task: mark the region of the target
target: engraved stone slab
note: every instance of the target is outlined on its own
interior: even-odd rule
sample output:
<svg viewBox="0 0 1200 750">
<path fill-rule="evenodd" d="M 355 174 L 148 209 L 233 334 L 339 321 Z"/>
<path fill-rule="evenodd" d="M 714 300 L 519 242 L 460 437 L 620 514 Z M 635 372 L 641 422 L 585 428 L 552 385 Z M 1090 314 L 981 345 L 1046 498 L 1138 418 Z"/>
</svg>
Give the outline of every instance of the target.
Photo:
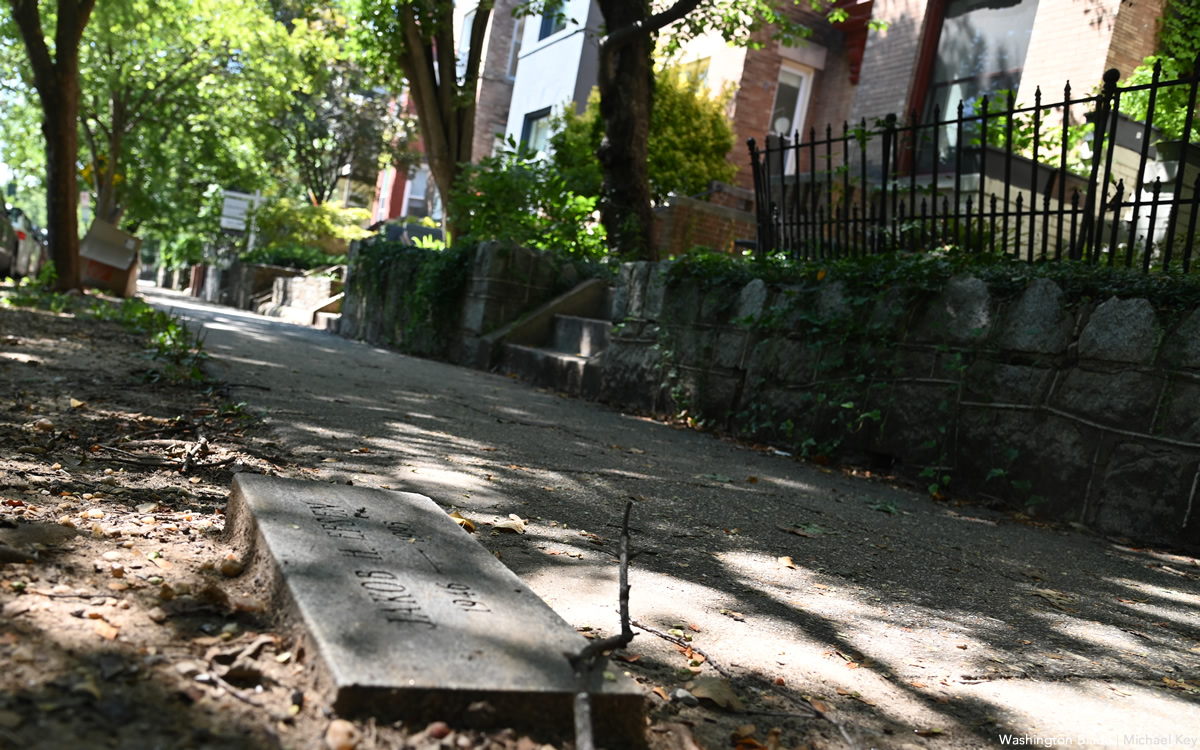
<svg viewBox="0 0 1200 750">
<path fill-rule="evenodd" d="M 387 721 L 443 719 L 453 724 L 498 722 L 504 726 L 556 727 L 568 732 L 572 719 L 572 697 L 579 687 L 564 653 L 577 653 L 587 642 L 428 497 L 417 494 L 242 474 L 236 475 L 226 514 L 235 539 L 254 546 L 253 572 L 271 579 L 277 595 L 293 607 L 318 652 L 323 675 L 333 693 L 334 710 L 343 715 L 369 713 Z M 598 740 L 606 735 L 621 746 L 639 746 L 644 729 L 643 698 L 636 686 L 616 670 L 602 666 L 593 671 L 590 685 Z M 494 711 L 467 710 L 476 701 L 486 701 Z"/>
</svg>

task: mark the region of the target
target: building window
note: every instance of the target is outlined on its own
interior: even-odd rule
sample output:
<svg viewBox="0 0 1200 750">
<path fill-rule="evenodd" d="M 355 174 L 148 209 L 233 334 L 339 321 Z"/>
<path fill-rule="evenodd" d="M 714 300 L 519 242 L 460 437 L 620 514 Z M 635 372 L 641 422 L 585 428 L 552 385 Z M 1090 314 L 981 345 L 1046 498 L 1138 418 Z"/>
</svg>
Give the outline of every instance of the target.
<svg viewBox="0 0 1200 750">
<path fill-rule="evenodd" d="M 806 117 L 811 77 L 811 72 L 797 67 L 785 66 L 780 71 L 770 123 L 770 133 L 791 138 L 797 130 L 803 129 Z"/>
<path fill-rule="evenodd" d="M 923 55 L 925 85 L 919 103 L 924 122 L 956 118 L 959 102 L 964 104 L 964 114 L 969 116 L 978 112 L 980 99 L 986 94 L 992 100 L 998 92 L 1018 90 L 1039 0 L 944 0 L 930 4 L 930 28 L 934 33 L 927 33 Z M 955 127 L 946 127 L 937 135 L 941 144 L 939 162 L 957 147 Z M 1007 105 L 1002 101 L 988 106 L 993 111 Z"/>
<path fill-rule="evenodd" d="M 457 77 L 461 80 L 465 78 L 470 50 L 470 42 L 474 19 L 476 14 L 476 10 L 471 10 L 464 16 L 461 33 L 459 41 L 456 68 Z"/>
<path fill-rule="evenodd" d="M 551 109 L 548 107 L 537 111 L 526 114 L 524 120 L 521 134 L 520 145 L 530 152 L 542 154 L 547 152 L 550 133 L 550 117 Z"/>
<path fill-rule="evenodd" d="M 562 12 L 562 2 L 547 2 L 541 18 L 538 40 L 542 40 L 562 30 L 566 27 L 566 19 Z"/>
<path fill-rule="evenodd" d="M 525 25 L 525 17 L 514 19 L 514 28 L 507 70 L 507 76 L 510 80 L 514 80 L 517 72 L 522 41 Z"/>
<path fill-rule="evenodd" d="M 429 209 L 426 201 L 427 195 L 428 180 L 430 175 L 428 165 L 421 165 L 415 172 L 409 184 L 405 216 L 423 217 L 429 214 Z"/>
<path fill-rule="evenodd" d="M 702 86 L 707 87 L 711 57 L 707 57 L 678 65 L 678 69 L 685 78 Z"/>
</svg>

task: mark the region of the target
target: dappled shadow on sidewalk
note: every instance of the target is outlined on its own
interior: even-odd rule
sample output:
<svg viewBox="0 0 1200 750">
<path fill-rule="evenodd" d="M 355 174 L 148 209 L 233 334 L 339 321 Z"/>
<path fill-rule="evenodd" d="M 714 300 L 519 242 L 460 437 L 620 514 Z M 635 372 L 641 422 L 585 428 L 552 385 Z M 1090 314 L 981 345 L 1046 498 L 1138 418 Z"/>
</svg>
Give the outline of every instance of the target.
<svg viewBox="0 0 1200 750">
<path fill-rule="evenodd" d="M 866 746 L 887 747 L 912 742 L 957 748 L 991 745 L 1001 736 L 1087 738 L 1093 747 L 1120 746 L 1124 735 L 1163 736 L 1200 726 L 1200 570 L 1193 558 L 1038 523 L 968 502 L 935 502 L 879 477 L 817 466 L 526 387 L 507 378 L 406 357 L 322 334 L 197 309 L 222 378 L 249 385 L 240 395 L 261 409 L 304 477 L 419 492 L 477 522 L 479 540 L 574 625 L 616 630 L 616 525 L 626 498 L 635 498 L 632 616 L 659 629 L 695 625 L 688 633 L 710 658 L 698 670 L 727 669 L 753 709 L 787 714 L 791 699 L 810 695 L 860 727 Z M 674 690 L 689 664 L 671 645 L 643 632 L 629 650 L 643 656 L 628 668 L 648 686 Z M 700 732 L 727 739 L 729 728 L 754 717 L 727 717 L 706 728 L 713 712 L 692 715 Z M 528 521 L 523 536 L 492 529 L 511 513 Z M 777 722 L 802 737 L 805 727 L 780 717 Z"/>
</svg>

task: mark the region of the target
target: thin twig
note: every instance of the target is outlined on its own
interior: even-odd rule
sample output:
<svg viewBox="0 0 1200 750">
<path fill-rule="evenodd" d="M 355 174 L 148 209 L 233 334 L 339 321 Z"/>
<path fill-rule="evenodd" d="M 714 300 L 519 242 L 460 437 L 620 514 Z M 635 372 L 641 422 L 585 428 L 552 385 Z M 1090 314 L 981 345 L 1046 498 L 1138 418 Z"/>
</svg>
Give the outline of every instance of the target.
<svg viewBox="0 0 1200 750">
<path fill-rule="evenodd" d="M 228 388 L 252 388 L 267 391 L 272 391 L 271 387 L 250 383 L 225 383 L 224 385 Z"/>
<path fill-rule="evenodd" d="M 206 673 L 212 680 L 223 688 L 236 698 L 250 705 L 265 711 L 272 720 L 279 721 L 290 721 L 292 717 L 272 710 L 262 702 L 257 700 L 246 692 L 234 686 L 212 670 Z"/>
<path fill-rule="evenodd" d="M 155 466 L 160 467 L 178 465 L 174 462 L 143 456 L 106 445 L 100 445 L 99 447 L 107 451 L 118 454 L 128 458 L 110 457 L 106 460 L 145 466 Z"/>
<path fill-rule="evenodd" d="M 197 442 L 187 447 L 185 451 L 182 468 L 180 469 L 181 473 L 187 473 L 191 467 L 196 458 L 200 455 L 208 453 L 208 440 L 204 437 L 200 437 Z"/>
<path fill-rule="evenodd" d="M 602 653 L 626 647 L 632 640 L 634 636 L 629 615 L 629 593 L 630 589 L 628 581 L 629 541 L 629 518 L 633 503 L 628 501 L 625 508 L 620 547 L 619 596 L 621 631 L 619 635 L 597 641 L 592 641 L 578 654 L 568 659 L 578 672 L 581 665 L 590 668 L 590 662 Z"/>
<path fill-rule="evenodd" d="M 652 627 L 642 624 L 637 621 L 632 621 L 633 626 L 660 637 L 671 642 L 684 647 L 690 647 L 692 651 L 704 657 L 705 661 L 723 676 L 729 679 L 734 679 L 733 674 L 712 659 L 712 657 L 696 645 L 683 639 Z"/>
<path fill-rule="evenodd" d="M 196 424 L 189 422 L 172 425 L 165 425 L 158 427 L 127 434 L 125 437 L 131 440 L 145 436 L 157 434 L 166 434 L 178 432 L 183 432 L 194 429 Z"/>
<path fill-rule="evenodd" d="M 628 580 L 629 552 L 629 521 L 633 503 L 627 501 L 624 512 L 620 542 L 619 575 L 619 604 L 621 631 L 620 635 L 589 643 L 577 655 L 568 655 L 568 659 L 575 671 L 575 677 L 579 686 L 575 695 L 574 710 L 576 750 L 596 750 L 591 717 L 591 705 L 588 678 L 598 658 L 605 652 L 626 647 L 634 638 L 629 613 L 629 594 L 630 588 Z"/>
</svg>

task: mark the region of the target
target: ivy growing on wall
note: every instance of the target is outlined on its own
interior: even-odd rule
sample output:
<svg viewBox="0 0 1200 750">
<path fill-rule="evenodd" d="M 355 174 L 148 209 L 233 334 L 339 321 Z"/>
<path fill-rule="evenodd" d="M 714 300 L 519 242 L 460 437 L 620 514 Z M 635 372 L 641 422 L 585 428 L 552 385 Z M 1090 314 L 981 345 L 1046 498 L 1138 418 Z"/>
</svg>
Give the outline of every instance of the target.
<svg viewBox="0 0 1200 750">
<path fill-rule="evenodd" d="M 457 332 L 466 285 L 469 275 L 473 246 L 460 244 L 443 249 L 415 246 L 397 242 L 381 242 L 362 247 L 352 261 L 348 279 L 353 294 L 368 305 L 385 305 L 384 318 L 391 330 L 385 332 L 385 342 L 405 352 L 443 358 L 448 354 Z"/>
<path fill-rule="evenodd" d="M 1164 326 L 1171 327 L 1186 312 L 1200 306 L 1200 283 L 1194 278 L 1064 262 L 1027 263 L 1004 256 L 950 250 L 935 253 L 893 254 L 825 261 L 794 262 L 781 258 L 740 258 L 726 255 L 694 254 L 672 263 L 665 272 L 668 295 L 659 334 L 664 392 L 676 414 L 699 426 L 715 426 L 822 461 L 838 459 L 850 454 L 887 460 L 887 456 L 869 455 L 875 446 L 906 440 L 908 458 L 920 461 L 929 492 L 942 497 L 952 490 L 958 412 L 966 371 L 974 361 L 974 347 L 949 343 L 918 346 L 925 371 L 918 385 L 939 417 L 928 434 L 920 435 L 902 418 L 909 396 L 900 384 L 909 379 L 899 346 L 924 298 L 943 292 L 952 277 L 970 276 L 983 281 L 993 302 L 1014 301 L 1036 277 L 1052 279 L 1063 292 L 1067 308 L 1118 298 L 1146 298 L 1154 305 Z M 752 353 L 744 389 L 728 413 L 711 413 L 721 394 L 707 393 L 718 338 L 732 326 L 748 329 Z M 1041 500 L 1014 471 L 1011 447 L 997 446 L 996 463 L 986 480 L 988 488 L 1032 504 Z M 770 303 L 751 317 L 736 318 L 741 292 L 754 278 L 764 281 Z M 780 363 L 791 371 L 768 382 L 755 371 L 778 372 Z M 924 316 L 922 329 L 937 338 L 938 325 Z"/>
</svg>

